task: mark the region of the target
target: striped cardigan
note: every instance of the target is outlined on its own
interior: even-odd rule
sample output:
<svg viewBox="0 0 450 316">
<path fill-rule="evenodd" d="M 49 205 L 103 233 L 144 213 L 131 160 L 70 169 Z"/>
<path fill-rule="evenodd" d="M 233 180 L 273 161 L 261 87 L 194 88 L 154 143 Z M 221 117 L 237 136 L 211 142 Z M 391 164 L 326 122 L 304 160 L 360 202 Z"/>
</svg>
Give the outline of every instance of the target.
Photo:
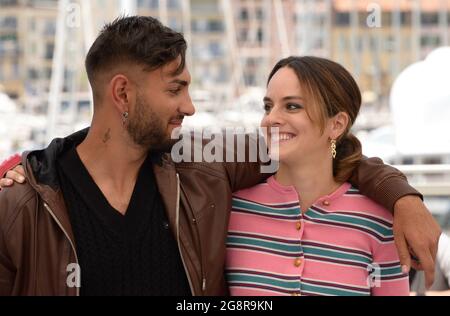
<svg viewBox="0 0 450 316">
<path fill-rule="evenodd" d="M 318 199 L 305 213 L 300 211 L 298 195 L 294 187 L 282 186 L 272 176 L 266 182 L 234 194 L 227 241 L 226 276 L 231 295 L 364 295 L 409 295 L 409 287 L 408 276 L 402 273 L 393 235 L 392 225 L 393 219 L 391 213 L 361 194 L 346 182 L 333 193 Z"/>
</svg>

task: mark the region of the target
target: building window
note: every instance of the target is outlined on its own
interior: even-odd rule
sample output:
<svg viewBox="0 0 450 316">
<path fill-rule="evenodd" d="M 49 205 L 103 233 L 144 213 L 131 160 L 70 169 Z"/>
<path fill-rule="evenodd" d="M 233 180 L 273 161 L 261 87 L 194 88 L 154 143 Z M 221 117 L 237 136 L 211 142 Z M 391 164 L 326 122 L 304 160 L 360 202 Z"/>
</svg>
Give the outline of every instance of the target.
<svg viewBox="0 0 450 316">
<path fill-rule="evenodd" d="M 209 48 L 210 52 L 213 57 L 219 57 L 223 55 L 223 51 L 222 46 L 219 42 L 213 42 L 209 43 Z"/>
<path fill-rule="evenodd" d="M 438 24 L 438 13 L 436 12 L 424 12 L 426 13 L 422 13 L 421 20 L 422 24 L 425 25 L 434 25 Z"/>
<path fill-rule="evenodd" d="M 0 0 L 0 6 L 16 5 L 18 4 L 18 1 L 16 0 Z"/>
<path fill-rule="evenodd" d="M 3 22 L 1 26 L 5 28 L 17 28 L 17 18 L 15 17 L 8 16 L 3 19 Z"/>
<path fill-rule="evenodd" d="M 414 161 L 412 157 L 403 157 L 401 163 L 401 164 L 406 165 L 410 165 L 414 163 Z"/>
<path fill-rule="evenodd" d="M 260 21 L 264 20 L 264 13 L 262 9 L 263 8 L 257 8 L 256 11 L 256 18 Z"/>
<path fill-rule="evenodd" d="M 178 9 L 180 8 L 180 4 L 179 0 L 169 0 L 168 3 L 168 8 L 173 9 Z"/>
<path fill-rule="evenodd" d="M 441 39 L 439 35 L 424 35 L 422 36 L 421 37 L 421 46 L 424 47 L 436 47 L 440 46 L 441 40 Z"/>
<path fill-rule="evenodd" d="M 38 73 L 36 69 L 32 67 L 28 69 L 28 78 L 32 80 L 34 80 L 38 78 Z"/>
<path fill-rule="evenodd" d="M 221 21 L 215 20 L 210 20 L 208 23 L 208 30 L 212 32 L 220 32 L 224 30 L 223 23 Z"/>
<path fill-rule="evenodd" d="M 442 160 L 441 157 L 427 157 L 423 159 L 423 164 L 442 164 Z"/>
<path fill-rule="evenodd" d="M 400 17 L 401 15 L 401 25 L 411 25 L 412 21 L 412 16 L 410 11 L 408 12 L 401 12 Z"/>
<path fill-rule="evenodd" d="M 247 8 L 242 8 L 240 12 L 240 19 L 244 21 L 247 21 L 249 17 L 249 16 Z"/>
<path fill-rule="evenodd" d="M 56 32 L 56 22 L 54 21 L 46 21 L 45 26 L 44 34 L 47 36 L 54 36 Z"/>
<path fill-rule="evenodd" d="M 203 20 L 194 20 L 196 21 L 192 21 L 192 30 L 195 32 L 220 32 L 224 30 L 224 27 L 222 22 L 218 20 L 211 20 L 207 21 Z"/>
<path fill-rule="evenodd" d="M 339 12 L 335 14 L 336 23 L 337 25 L 342 26 L 346 26 L 350 25 L 350 13 L 346 12 Z"/>
<path fill-rule="evenodd" d="M 264 39 L 263 35 L 263 31 L 260 27 L 257 32 L 257 39 L 258 43 L 262 44 L 260 43 L 262 43 Z"/>
<path fill-rule="evenodd" d="M 44 58 L 48 60 L 51 60 L 53 58 L 54 48 L 54 44 L 52 43 L 47 43 L 46 46 L 45 52 L 45 56 Z"/>
</svg>

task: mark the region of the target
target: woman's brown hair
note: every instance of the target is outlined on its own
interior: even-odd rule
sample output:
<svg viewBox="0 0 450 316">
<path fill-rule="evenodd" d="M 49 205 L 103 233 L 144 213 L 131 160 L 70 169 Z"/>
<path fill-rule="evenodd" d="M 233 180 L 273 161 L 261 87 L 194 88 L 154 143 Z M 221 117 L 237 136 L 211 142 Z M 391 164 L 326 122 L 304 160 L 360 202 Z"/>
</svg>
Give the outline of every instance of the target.
<svg viewBox="0 0 450 316">
<path fill-rule="evenodd" d="M 316 57 L 306 56 L 302 57 L 292 56 L 281 60 L 275 65 L 268 78 L 268 83 L 278 70 L 284 67 L 288 67 L 294 70 L 298 78 L 309 104 L 306 104 L 306 111 L 311 120 L 318 123 L 323 134 L 324 131 L 326 119 L 331 118 L 340 112 L 344 112 L 348 114 L 350 121 L 345 131 L 337 140 L 336 157 L 333 161 L 333 175 L 337 182 L 344 182 L 348 180 L 352 174 L 353 170 L 358 166 L 362 157 L 362 149 L 361 144 L 357 138 L 349 131 L 356 120 L 361 104 L 361 93 L 359 88 L 353 77 L 344 67 L 337 63 L 327 59 Z"/>
</svg>

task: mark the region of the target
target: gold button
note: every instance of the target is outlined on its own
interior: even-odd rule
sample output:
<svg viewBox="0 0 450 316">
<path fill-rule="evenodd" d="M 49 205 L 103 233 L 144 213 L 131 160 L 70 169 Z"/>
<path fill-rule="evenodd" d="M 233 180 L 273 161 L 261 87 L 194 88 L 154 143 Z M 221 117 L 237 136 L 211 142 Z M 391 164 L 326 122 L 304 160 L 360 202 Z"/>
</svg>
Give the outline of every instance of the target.
<svg viewBox="0 0 450 316">
<path fill-rule="evenodd" d="M 302 263 L 302 259 L 301 258 L 297 258 L 296 260 L 295 258 L 294 264 L 296 267 L 300 267 Z"/>
<path fill-rule="evenodd" d="M 301 296 L 301 293 L 297 292 L 294 292 L 290 294 L 293 296 Z"/>
<path fill-rule="evenodd" d="M 324 200 L 326 201 L 323 201 L 323 205 L 328 206 L 330 205 L 330 202 L 328 200 Z"/>
<path fill-rule="evenodd" d="M 302 226 L 302 223 L 301 222 L 297 222 L 296 224 L 296 228 L 297 230 L 301 230 Z"/>
</svg>

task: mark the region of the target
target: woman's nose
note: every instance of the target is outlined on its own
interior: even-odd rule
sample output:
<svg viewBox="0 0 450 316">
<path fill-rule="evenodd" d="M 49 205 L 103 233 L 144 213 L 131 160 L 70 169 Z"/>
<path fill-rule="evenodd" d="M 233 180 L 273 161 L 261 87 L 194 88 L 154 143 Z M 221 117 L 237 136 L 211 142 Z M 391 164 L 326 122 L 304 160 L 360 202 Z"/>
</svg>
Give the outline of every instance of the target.
<svg viewBox="0 0 450 316">
<path fill-rule="evenodd" d="M 273 127 L 281 126 L 283 123 L 283 117 L 281 112 L 274 108 L 267 114 L 265 118 L 267 123 L 266 126 Z"/>
</svg>

